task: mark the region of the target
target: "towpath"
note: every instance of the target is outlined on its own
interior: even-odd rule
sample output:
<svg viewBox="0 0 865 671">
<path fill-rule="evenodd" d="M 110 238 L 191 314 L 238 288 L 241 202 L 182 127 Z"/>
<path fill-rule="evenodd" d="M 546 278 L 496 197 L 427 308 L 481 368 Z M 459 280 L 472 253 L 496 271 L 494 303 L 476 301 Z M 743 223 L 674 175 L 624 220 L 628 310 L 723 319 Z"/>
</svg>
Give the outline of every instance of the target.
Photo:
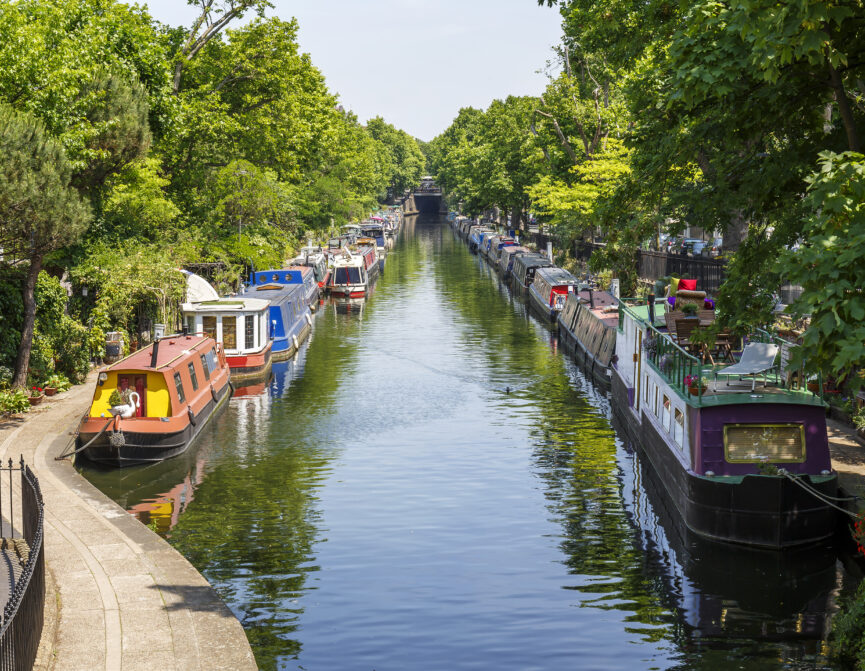
<svg viewBox="0 0 865 671">
<path fill-rule="evenodd" d="M 132 669 L 256 669 L 255 658 L 241 625 L 198 571 L 164 540 L 136 520 L 79 475 L 68 461 L 54 461 L 70 441 L 72 432 L 91 399 L 95 373 L 85 384 L 48 399 L 21 419 L 0 422 L 0 458 L 17 460 L 21 454 L 38 476 L 45 503 L 45 552 L 47 569 L 46 620 L 36 668 L 68 671 Z"/>
<path fill-rule="evenodd" d="M 858 496 L 855 507 L 860 512 L 865 511 L 865 442 L 855 434 L 854 430 L 828 418 L 827 425 L 833 468 L 838 472 L 840 485 L 848 495 Z"/>
</svg>

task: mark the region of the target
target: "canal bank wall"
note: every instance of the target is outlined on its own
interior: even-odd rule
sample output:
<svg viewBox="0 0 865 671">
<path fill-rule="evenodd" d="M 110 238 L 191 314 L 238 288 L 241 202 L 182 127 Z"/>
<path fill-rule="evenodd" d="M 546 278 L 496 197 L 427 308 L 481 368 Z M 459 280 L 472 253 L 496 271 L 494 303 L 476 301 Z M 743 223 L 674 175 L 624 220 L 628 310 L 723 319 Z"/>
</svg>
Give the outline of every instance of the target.
<svg viewBox="0 0 865 671">
<path fill-rule="evenodd" d="M 200 573 L 179 552 L 81 477 L 68 460 L 54 460 L 69 444 L 78 421 L 91 401 L 95 373 L 85 383 L 49 400 L 18 421 L 4 421 L 0 438 L 0 459 L 18 459 L 20 454 L 38 476 L 45 504 L 44 536 L 47 579 L 46 618 L 36 668 L 69 671 L 101 669 L 257 669 L 256 662 L 242 626 Z"/>
</svg>

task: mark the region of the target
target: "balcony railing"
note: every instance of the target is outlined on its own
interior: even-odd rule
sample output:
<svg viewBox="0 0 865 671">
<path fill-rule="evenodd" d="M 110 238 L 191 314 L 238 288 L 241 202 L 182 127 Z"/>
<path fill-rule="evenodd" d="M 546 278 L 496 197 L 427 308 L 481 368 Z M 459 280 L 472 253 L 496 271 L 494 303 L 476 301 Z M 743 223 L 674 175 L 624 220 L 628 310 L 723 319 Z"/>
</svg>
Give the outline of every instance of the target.
<svg viewBox="0 0 865 671">
<path fill-rule="evenodd" d="M 22 458 L 18 467 L 14 466 L 10 458 L 6 467 L 0 466 L 0 531 L 2 550 L 11 569 L 8 577 L 11 593 L 3 609 L 0 631 L 0 671 L 15 671 L 33 669 L 43 626 L 45 591 L 45 572 L 43 534 L 44 506 L 38 480 Z M 20 492 L 13 492 L 14 472 L 20 472 Z"/>
</svg>

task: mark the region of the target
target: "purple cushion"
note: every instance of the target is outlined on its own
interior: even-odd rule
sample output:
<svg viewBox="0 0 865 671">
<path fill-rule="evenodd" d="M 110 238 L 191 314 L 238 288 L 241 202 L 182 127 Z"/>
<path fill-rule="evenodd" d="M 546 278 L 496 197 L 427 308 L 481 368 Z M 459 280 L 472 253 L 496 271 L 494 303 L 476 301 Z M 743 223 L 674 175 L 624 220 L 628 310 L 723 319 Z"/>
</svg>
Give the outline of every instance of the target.
<svg viewBox="0 0 865 671">
<path fill-rule="evenodd" d="M 671 307 L 675 307 L 675 304 L 676 298 L 673 296 L 669 297 L 668 296 L 667 300 Z"/>
</svg>

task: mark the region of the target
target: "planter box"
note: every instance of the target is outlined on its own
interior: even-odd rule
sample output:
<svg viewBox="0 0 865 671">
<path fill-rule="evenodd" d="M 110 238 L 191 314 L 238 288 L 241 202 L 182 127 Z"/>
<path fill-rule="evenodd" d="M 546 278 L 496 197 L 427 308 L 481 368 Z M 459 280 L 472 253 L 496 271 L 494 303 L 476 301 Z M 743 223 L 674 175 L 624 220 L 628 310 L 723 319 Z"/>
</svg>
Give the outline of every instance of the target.
<svg viewBox="0 0 865 671">
<path fill-rule="evenodd" d="M 28 397 L 28 400 L 31 406 L 35 406 L 40 404 L 45 396 L 39 395 L 41 396 L 33 397 Z"/>
</svg>

